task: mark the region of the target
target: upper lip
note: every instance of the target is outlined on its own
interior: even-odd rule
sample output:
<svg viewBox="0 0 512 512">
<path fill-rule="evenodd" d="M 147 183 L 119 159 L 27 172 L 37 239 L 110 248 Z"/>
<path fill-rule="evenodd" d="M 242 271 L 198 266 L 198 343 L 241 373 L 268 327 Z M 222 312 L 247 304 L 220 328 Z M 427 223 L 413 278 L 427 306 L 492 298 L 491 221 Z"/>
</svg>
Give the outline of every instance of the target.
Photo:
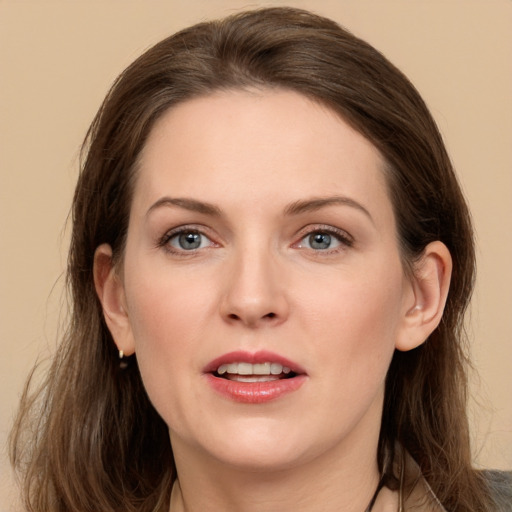
<svg viewBox="0 0 512 512">
<path fill-rule="evenodd" d="M 215 373 L 219 367 L 224 364 L 229 364 L 239 362 L 244 362 L 254 364 L 263 363 L 267 362 L 280 364 L 284 367 L 288 367 L 294 374 L 306 374 L 305 370 L 298 364 L 278 354 L 268 351 L 263 350 L 252 353 L 245 351 L 235 351 L 227 353 L 216 358 L 207 364 L 204 369 L 204 373 Z"/>
</svg>

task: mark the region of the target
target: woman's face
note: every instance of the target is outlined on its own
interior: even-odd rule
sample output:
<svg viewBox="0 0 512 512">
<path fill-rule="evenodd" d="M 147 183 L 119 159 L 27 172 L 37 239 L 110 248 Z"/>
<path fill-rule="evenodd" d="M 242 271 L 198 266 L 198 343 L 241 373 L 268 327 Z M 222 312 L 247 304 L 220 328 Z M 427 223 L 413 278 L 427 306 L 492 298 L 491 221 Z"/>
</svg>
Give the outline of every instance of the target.
<svg viewBox="0 0 512 512">
<path fill-rule="evenodd" d="M 336 456 L 351 450 L 374 449 L 380 425 L 385 375 L 398 339 L 403 335 L 403 317 L 411 306 L 413 292 L 402 268 L 392 207 L 386 190 L 382 158 L 374 146 L 329 110 L 294 92 L 274 91 L 228 91 L 186 102 L 168 111 L 153 128 L 139 162 L 122 275 L 122 300 L 129 324 L 128 333 L 115 341 L 128 354 L 134 349 L 149 398 L 168 425 L 175 455 L 190 454 L 243 468 L 285 468 L 329 454 Z"/>
</svg>

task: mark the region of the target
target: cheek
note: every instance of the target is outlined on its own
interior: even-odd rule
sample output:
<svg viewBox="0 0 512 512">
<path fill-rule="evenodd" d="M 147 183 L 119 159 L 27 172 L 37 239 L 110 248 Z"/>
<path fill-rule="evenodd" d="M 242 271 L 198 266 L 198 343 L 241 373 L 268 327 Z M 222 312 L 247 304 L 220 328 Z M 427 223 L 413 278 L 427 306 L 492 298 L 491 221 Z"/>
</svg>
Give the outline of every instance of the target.
<svg viewBox="0 0 512 512">
<path fill-rule="evenodd" d="M 309 339 L 314 340 L 313 352 L 322 360 L 322 365 L 341 379 L 362 383 L 383 380 L 393 354 L 399 330 L 403 300 L 403 275 L 400 264 L 383 266 L 367 267 L 367 273 L 358 273 L 336 281 L 332 280 L 328 287 L 330 293 L 322 293 L 318 291 L 310 296 L 303 310 L 309 320 L 302 325 Z"/>
<path fill-rule="evenodd" d="M 198 293 L 197 287 L 182 282 L 178 279 L 149 279 L 146 273 L 146 278 L 133 283 L 135 292 L 128 303 L 138 365 L 144 386 L 151 402 L 167 424 L 175 427 L 188 425 L 190 403 L 201 403 L 201 398 L 197 393 L 193 377 L 201 373 L 200 365 L 194 355 L 201 352 L 200 345 L 205 335 L 205 318 L 208 306 L 204 294 Z"/>
<path fill-rule="evenodd" d="M 186 373 L 194 359 L 193 354 L 198 352 L 198 347 L 204 339 L 207 319 L 211 308 L 212 300 L 208 295 L 208 291 L 189 279 L 183 279 L 176 275 L 171 277 L 155 268 L 142 271 L 140 267 L 137 273 L 132 273 L 133 279 L 126 284 L 129 316 L 134 338 L 138 364 L 146 387 L 152 400 L 158 400 L 158 392 L 166 387 L 173 386 L 178 382 L 183 385 Z"/>
<path fill-rule="evenodd" d="M 202 319 L 198 312 L 206 313 L 208 302 L 205 293 L 199 293 L 198 287 L 186 282 L 181 282 L 179 278 L 166 279 L 160 275 L 160 279 L 140 279 L 133 282 L 131 288 L 135 291 L 127 296 L 130 320 L 134 333 L 137 350 L 148 344 L 152 346 L 172 346 L 178 349 L 180 339 L 189 338 L 197 333 L 202 323 Z"/>
</svg>

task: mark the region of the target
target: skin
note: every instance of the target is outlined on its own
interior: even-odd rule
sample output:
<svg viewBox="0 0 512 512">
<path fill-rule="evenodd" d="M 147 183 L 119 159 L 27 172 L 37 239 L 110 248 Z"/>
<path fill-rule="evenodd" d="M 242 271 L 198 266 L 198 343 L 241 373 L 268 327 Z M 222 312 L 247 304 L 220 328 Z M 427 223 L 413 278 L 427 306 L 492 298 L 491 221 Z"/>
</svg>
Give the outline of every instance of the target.
<svg viewBox="0 0 512 512">
<path fill-rule="evenodd" d="M 439 322 L 448 288 L 451 265 L 448 250 L 438 241 L 427 247 L 412 279 L 404 275 L 392 206 L 387 192 L 382 157 L 373 145 L 331 111 L 291 91 L 227 91 L 185 102 L 166 112 L 157 122 L 140 157 L 122 268 L 112 267 L 110 247 L 103 245 L 96 252 L 95 279 L 107 322 L 118 348 L 128 354 L 135 353 L 149 398 L 168 425 L 179 478 L 170 509 L 193 511 L 223 510 L 230 511 L 314 510 L 363 512 L 378 482 L 376 452 L 381 418 L 385 375 L 395 349 L 410 350 L 423 342 Z M 202 370 L 210 361 L 233 350 L 270 350 L 299 364 L 307 372 L 306 382 L 296 391 L 264 404 L 239 404 L 219 394 L 208 385 Z M 181 247 L 176 229 L 201 233 L 201 247 L 190 252 Z M 165 197 L 190 199 L 215 206 L 212 211 L 162 202 Z M 326 250 L 311 245 L 311 233 L 330 233 L 332 243 Z M 297 209 L 297 203 L 329 198 L 328 203 Z M 390 498 L 379 510 L 396 505 Z"/>
</svg>

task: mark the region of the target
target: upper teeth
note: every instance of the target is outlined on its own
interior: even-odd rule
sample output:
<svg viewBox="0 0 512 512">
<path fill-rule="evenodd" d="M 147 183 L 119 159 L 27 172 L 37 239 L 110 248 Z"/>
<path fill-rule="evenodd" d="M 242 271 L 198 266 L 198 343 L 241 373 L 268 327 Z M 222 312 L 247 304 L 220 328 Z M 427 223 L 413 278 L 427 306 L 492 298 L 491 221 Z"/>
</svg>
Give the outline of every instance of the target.
<svg viewBox="0 0 512 512">
<path fill-rule="evenodd" d="M 254 364 L 243 362 L 236 362 L 238 363 L 223 364 L 217 369 L 217 373 L 220 375 L 227 373 L 231 374 L 248 375 L 278 375 L 282 373 L 287 374 L 291 372 L 291 369 L 278 363 L 271 363 L 269 362 Z"/>
</svg>

